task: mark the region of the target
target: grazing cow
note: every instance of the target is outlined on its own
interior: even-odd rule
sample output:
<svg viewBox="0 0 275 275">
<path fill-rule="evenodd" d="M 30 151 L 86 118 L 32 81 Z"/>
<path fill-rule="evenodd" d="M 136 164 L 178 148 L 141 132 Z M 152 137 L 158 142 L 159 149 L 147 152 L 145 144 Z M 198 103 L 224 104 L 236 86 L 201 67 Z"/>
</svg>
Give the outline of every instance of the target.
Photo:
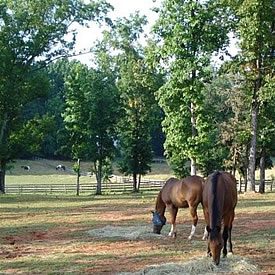
<svg viewBox="0 0 275 275">
<path fill-rule="evenodd" d="M 21 168 L 28 171 L 30 170 L 30 166 L 26 165 L 22 165 Z"/>
<path fill-rule="evenodd" d="M 67 168 L 63 165 L 60 164 L 56 166 L 56 170 L 61 170 L 65 171 L 66 169 Z"/>
</svg>

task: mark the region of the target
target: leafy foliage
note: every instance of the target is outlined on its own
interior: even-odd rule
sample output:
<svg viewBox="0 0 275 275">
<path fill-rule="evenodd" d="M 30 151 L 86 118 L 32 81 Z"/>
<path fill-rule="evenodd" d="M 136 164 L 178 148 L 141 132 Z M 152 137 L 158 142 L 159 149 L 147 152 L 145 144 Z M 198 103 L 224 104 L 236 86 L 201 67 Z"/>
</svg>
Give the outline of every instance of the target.
<svg viewBox="0 0 275 275">
<path fill-rule="evenodd" d="M 153 57 L 149 58 L 153 64 L 156 62 L 162 65 L 162 70 L 167 70 L 168 74 L 167 82 L 158 92 L 159 103 L 166 115 L 163 125 L 164 131 L 166 135 L 165 148 L 165 152 L 177 175 L 182 177 L 190 173 L 185 164 L 188 159 L 198 164 L 201 168 L 207 166 L 205 163 L 212 160 L 202 157 L 205 155 L 200 153 L 205 151 L 210 145 L 211 138 L 208 134 L 211 127 L 211 119 L 203 112 L 204 92 L 205 88 L 204 83 L 208 81 L 210 77 L 208 67 L 210 63 L 211 55 L 223 48 L 227 41 L 227 30 L 229 27 L 226 22 L 227 14 L 225 9 L 216 1 L 208 1 L 204 2 L 196 1 L 185 1 L 165 0 L 159 12 L 159 18 L 154 28 L 156 46 L 151 42 L 151 52 Z"/>
<path fill-rule="evenodd" d="M 75 159 L 90 159 L 93 163 L 93 171 L 96 173 L 98 185 L 97 194 L 101 193 L 102 167 L 108 164 L 110 159 L 113 159 L 115 150 L 114 143 L 116 136 L 116 125 L 119 115 L 119 96 L 113 78 L 109 78 L 105 73 L 96 70 L 90 69 L 86 66 L 78 63 L 72 65 L 72 69 L 65 82 L 66 96 L 65 101 L 67 105 L 63 114 L 66 128 L 69 134 L 69 139 L 65 142 L 65 146 L 71 157 Z"/>
<path fill-rule="evenodd" d="M 89 20 L 100 19 L 107 11 L 111 6 L 104 1 L 93 2 L 86 4 L 78 0 L 59 1 L 47 0 L 43 1 L 3 0 L 0 4 L 0 99 L 0 162 L 1 166 L 0 183 L 0 190 L 4 193 L 5 164 L 15 156 L 10 142 L 10 137 L 19 131 L 25 123 L 21 121 L 21 114 L 25 105 L 35 99 L 45 94 L 49 88 L 47 82 L 43 76 L 39 71 L 44 65 L 56 58 L 66 55 L 73 49 L 76 31 L 71 29 L 72 23 L 84 24 Z"/>
</svg>

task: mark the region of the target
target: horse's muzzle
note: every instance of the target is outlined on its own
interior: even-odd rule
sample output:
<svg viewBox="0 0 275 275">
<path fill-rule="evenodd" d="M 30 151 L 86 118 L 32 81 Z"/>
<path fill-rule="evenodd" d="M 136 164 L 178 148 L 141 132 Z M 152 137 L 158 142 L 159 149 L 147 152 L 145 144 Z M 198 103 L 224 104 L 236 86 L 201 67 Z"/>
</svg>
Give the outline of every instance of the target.
<svg viewBox="0 0 275 275">
<path fill-rule="evenodd" d="M 158 226 L 154 226 L 153 229 L 153 233 L 158 234 L 162 233 L 161 232 L 161 228 L 163 227 Z"/>
</svg>

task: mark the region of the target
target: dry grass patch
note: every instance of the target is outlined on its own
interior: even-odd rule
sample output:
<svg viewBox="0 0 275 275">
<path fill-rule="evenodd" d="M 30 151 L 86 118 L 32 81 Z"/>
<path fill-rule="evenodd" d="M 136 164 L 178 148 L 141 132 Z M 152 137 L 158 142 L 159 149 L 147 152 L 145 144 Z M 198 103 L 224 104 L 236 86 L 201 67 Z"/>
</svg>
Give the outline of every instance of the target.
<svg viewBox="0 0 275 275">
<path fill-rule="evenodd" d="M 130 272 L 119 273 L 119 275 L 144 275 L 142 274 L 151 275 L 164 275 L 168 274 L 179 275 L 183 274 L 187 275 L 206 274 L 219 274 L 242 273 L 251 274 L 259 272 L 259 268 L 249 260 L 243 257 L 230 255 L 226 258 L 221 260 L 220 265 L 216 266 L 211 259 L 205 257 L 182 264 L 170 263 L 158 265 L 151 266 L 137 272 L 132 273 Z"/>
</svg>

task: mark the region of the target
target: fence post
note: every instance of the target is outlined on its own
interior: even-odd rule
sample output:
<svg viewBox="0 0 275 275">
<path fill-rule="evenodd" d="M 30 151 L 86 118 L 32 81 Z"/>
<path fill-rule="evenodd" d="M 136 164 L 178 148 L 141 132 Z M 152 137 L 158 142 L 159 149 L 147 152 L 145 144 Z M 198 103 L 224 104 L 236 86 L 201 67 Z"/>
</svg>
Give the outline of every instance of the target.
<svg viewBox="0 0 275 275">
<path fill-rule="evenodd" d="M 76 195 L 79 196 L 80 186 L 80 159 L 78 159 L 77 164 L 78 169 L 77 170 L 77 190 Z"/>
</svg>

